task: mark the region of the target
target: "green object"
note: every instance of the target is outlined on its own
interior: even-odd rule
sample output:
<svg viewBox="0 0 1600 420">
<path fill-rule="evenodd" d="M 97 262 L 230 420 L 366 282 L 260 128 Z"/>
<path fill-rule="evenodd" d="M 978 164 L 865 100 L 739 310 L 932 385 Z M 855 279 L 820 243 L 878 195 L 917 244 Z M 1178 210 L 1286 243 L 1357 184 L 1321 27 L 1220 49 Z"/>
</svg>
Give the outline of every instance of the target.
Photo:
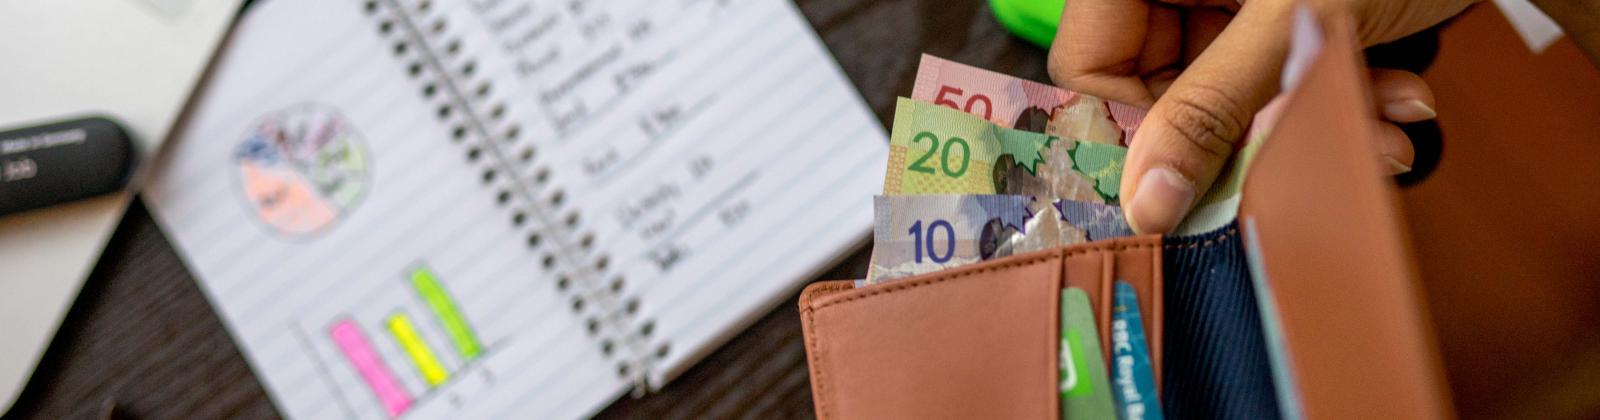
<svg viewBox="0 0 1600 420">
<path fill-rule="evenodd" d="M 464 316 L 444 287 L 427 267 L 417 267 L 411 274 L 411 282 L 414 289 L 422 298 L 444 328 L 463 359 L 469 361 L 475 359 L 482 351 L 482 347 Z"/>
<path fill-rule="evenodd" d="M 1072 169 L 1077 172 L 1086 176 L 1094 182 L 1095 190 L 1106 203 L 1119 203 L 1119 193 L 1123 164 L 1126 158 L 1127 149 L 1110 145 L 1080 141 L 1074 144 L 1068 153 L 1072 160 Z"/>
<path fill-rule="evenodd" d="M 1093 309 L 1086 293 L 1079 288 L 1067 288 L 1062 291 L 1061 304 L 1061 340 L 1059 349 L 1060 381 L 1059 387 L 1061 419 L 1117 419 L 1116 411 L 1104 356 L 1100 348 L 1100 337 L 1096 329 Z"/>
<path fill-rule="evenodd" d="M 1011 194 L 1036 196 L 1045 200 L 1068 199 L 1117 205 L 1117 196 L 1108 192 L 1117 191 L 1126 150 L 1119 146 L 1075 140 L 1069 141 L 1045 134 L 1002 127 L 980 117 L 947 107 L 901 97 L 897 103 L 890 139 L 889 156 L 883 190 L 885 195 L 986 194 Z"/>
<path fill-rule="evenodd" d="M 1014 34 L 1043 48 L 1049 48 L 1055 36 L 1064 7 L 1064 0 L 989 0 L 990 5 L 1001 24 Z"/>
</svg>

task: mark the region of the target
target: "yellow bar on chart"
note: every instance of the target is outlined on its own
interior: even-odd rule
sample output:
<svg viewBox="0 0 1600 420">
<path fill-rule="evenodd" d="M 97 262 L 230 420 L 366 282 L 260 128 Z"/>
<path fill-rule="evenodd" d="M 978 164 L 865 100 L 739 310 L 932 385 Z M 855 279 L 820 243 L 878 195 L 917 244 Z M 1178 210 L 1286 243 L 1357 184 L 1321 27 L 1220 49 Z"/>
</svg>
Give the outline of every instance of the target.
<svg viewBox="0 0 1600 420">
<path fill-rule="evenodd" d="M 410 318 L 405 313 L 401 312 L 392 315 L 388 318 L 386 324 L 392 336 L 403 349 L 430 387 L 436 386 L 448 380 L 449 373 L 418 333 Z"/>
</svg>

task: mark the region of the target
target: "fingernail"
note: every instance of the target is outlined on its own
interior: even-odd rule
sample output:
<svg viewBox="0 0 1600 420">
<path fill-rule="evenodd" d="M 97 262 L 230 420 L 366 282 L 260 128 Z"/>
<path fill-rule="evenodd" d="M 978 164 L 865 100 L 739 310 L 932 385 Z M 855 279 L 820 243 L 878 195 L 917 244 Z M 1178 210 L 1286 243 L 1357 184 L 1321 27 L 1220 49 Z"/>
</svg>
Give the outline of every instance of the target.
<svg viewBox="0 0 1600 420">
<path fill-rule="evenodd" d="M 1127 217 L 1131 228 L 1137 233 L 1166 233 L 1175 228 L 1189 210 L 1197 196 L 1194 184 L 1172 169 L 1165 167 L 1156 167 L 1146 172 L 1141 179 L 1132 201 L 1128 205 Z"/>
<path fill-rule="evenodd" d="M 1412 167 L 1404 164 L 1390 156 L 1385 155 L 1382 156 L 1382 160 L 1387 163 L 1391 170 L 1391 175 L 1397 175 L 1406 173 L 1411 171 Z"/>
<path fill-rule="evenodd" d="M 1384 105 L 1384 111 L 1385 117 L 1393 121 L 1406 122 L 1422 121 L 1432 119 L 1437 117 L 1437 112 L 1423 102 L 1417 99 L 1408 99 L 1390 102 Z"/>
</svg>

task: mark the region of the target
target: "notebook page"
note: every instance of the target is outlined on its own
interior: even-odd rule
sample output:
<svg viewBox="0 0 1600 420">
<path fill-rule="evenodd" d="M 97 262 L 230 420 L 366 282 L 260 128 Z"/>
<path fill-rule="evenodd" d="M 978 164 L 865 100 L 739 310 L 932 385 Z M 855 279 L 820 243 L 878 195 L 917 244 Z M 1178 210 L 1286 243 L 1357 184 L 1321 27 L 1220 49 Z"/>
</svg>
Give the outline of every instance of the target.
<svg viewBox="0 0 1600 420">
<path fill-rule="evenodd" d="M 555 187 L 540 193 L 572 201 L 561 218 L 578 220 L 573 234 L 594 239 L 596 245 L 571 263 L 607 284 L 621 284 L 619 297 L 646 354 L 655 359 L 650 382 L 658 386 L 798 289 L 803 281 L 864 240 L 872 219 L 869 198 L 881 187 L 887 148 L 885 133 L 791 2 L 780 0 L 689 0 L 685 1 L 549 2 L 477 1 L 444 8 L 447 22 L 474 21 L 486 24 L 448 34 L 442 42 L 460 41 L 476 68 L 490 72 L 497 94 L 509 99 L 525 127 L 539 127 Z"/>
<path fill-rule="evenodd" d="M 396 47 L 358 1 L 276 0 L 260 3 L 243 18 L 182 129 L 158 162 L 145 196 L 156 218 L 175 243 L 276 405 L 290 418 L 394 418 L 516 417 L 529 412 L 560 419 L 592 415 L 631 385 L 599 351 L 554 278 L 540 266 L 524 235 L 538 228 L 532 219 L 515 228 L 505 204 L 496 203 L 495 182 L 486 182 L 487 156 L 469 160 L 462 143 L 451 136 L 453 118 L 440 118 L 438 97 L 424 98 L 419 77 L 406 74 L 417 49 Z"/>
</svg>

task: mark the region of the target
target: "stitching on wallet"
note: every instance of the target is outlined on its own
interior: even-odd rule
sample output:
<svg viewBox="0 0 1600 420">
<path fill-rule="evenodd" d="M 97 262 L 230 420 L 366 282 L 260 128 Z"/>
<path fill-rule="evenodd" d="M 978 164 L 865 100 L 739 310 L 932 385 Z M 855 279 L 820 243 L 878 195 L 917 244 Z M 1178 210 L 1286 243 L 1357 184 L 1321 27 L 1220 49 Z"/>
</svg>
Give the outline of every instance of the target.
<svg viewBox="0 0 1600 420">
<path fill-rule="evenodd" d="M 815 367 L 814 383 L 817 388 L 818 397 L 827 395 L 827 385 L 826 376 L 823 365 L 820 361 L 824 359 L 820 342 L 823 336 L 818 333 L 813 333 L 810 340 L 805 340 L 811 351 L 808 354 L 808 366 Z M 809 306 L 802 311 L 805 319 L 805 325 L 809 325 L 813 332 L 823 330 L 818 325 L 814 316 L 814 311 L 819 308 Z M 825 291 L 848 290 L 854 286 L 842 285 L 814 289 L 806 298 L 808 302 L 815 298 Z M 831 418 L 826 398 L 815 398 L 819 418 Z"/>
<path fill-rule="evenodd" d="M 947 276 L 891 283 L 889 287 L 866 294 L 828 302 L 818 305 L 810 305 L 801 312 L 806 324 L 810 326 L 813 333 L 810 340 L 806 340 L 809 348 L 808 357 L 808 365 L 814 369 L 813 382 L 817 389 L 817 394 L 814 399 L 820 419 L 831 417 L 828 405 L 826 372 L 824 368 L 821 342 L 823 328 L 817 324 L 814 312 L 828 307 L 874 296 L 972 276 L 982 273 L 1024 266 L 1096 252 L 1114 252 L 1131 249 L 1159 248 L 1159 245 L 1145 242 L 1131 244 L 1117 243 L 1106 245 L 1086 247 L 1059 253 L 1051 253 L 1041 256 Z M 849 289 L 843 286 L 815 289 L 806 300 L 809 301 L 822 291 L 830 290 Z"/>
<path fill-rule="evenodd" d="M 815 368 L 815 383 L 819 391 L 816 400 L 819 417 L 825 418 L 829 417 L 825 398 L 827 385 L 824 379 L 824 370 L 820 361 L 824 358 L 820 355 L 821 347 L 818 343 L 822 340 L 821 334 L 814 333 L 811 340 L 806 344 L 811 347 L 808 357 L 815 360 L 808 360 L 808 365 Z M 814 308 L 806 308 L 804 312 L 805 324 L 810 326 L 814 332 L 820 330 L 814 318 Z"/>
<path fill-rule="evenodd" d="M 842 304 L 857 300 L 879 295 L 958 279 L 988 272 L 1036 264 L 1040 262 L 1055 259 L 1064 259 L 1070 257 L 1093 252 L 1109 251 L 1113 252 L 1131 249 L 1150 248 L 1158 246 L 1150 243 L 1137 243 L 1135 244 L 1115 244 L 1082 248 L 1062 253 L 1052 253 L 1042 256 L 1010 262 L 977 270 L 968 271 L 947 276 L 928 278 L 890 283 L 888 287 L 865 294 L 828 302 L 812 307 L 817 310 L 838 304 Z"/>
<path fill-rule="evenodd" d="M 814 383 L 817 387 L 818 396 L 827 395 L 827 382 L 824 378 L 826 374 L 820 361 L 824 359 L 820 343 L 823 335 L 814 332 L 822 330 L 817 324 L 813 313 L 820 308 L 810 305 L 802 311 L 805 319 L 805 325 L 810 326 L 813 332 L 809 340 L 805 340 L 807 346 L 811 349 L 808 353 L 808 366 L 815 367 Z M 810 302 L 824 292 L 828 292 L 853 289 L 852 285 L 846 284 L 827 286 L 813 290 L 804 297 L 806 301 Z M 815 398 L 819 417 L 828 418 L 830 412 L 826 398 Z"/>
<path fill-rule="evenodd" d="M 1210 246 L 1214 244 L 1224 242 L 1231 238 L 1236 236 L 1237 232 L 1237 228 L 1229 228 L 1216 237 L 1207 239 L 1199 243 L 1177 244 L 1165 244 L 1165 248 L 1172 249 L 1183 248 L 1190 249 Z"/>
</svg>

